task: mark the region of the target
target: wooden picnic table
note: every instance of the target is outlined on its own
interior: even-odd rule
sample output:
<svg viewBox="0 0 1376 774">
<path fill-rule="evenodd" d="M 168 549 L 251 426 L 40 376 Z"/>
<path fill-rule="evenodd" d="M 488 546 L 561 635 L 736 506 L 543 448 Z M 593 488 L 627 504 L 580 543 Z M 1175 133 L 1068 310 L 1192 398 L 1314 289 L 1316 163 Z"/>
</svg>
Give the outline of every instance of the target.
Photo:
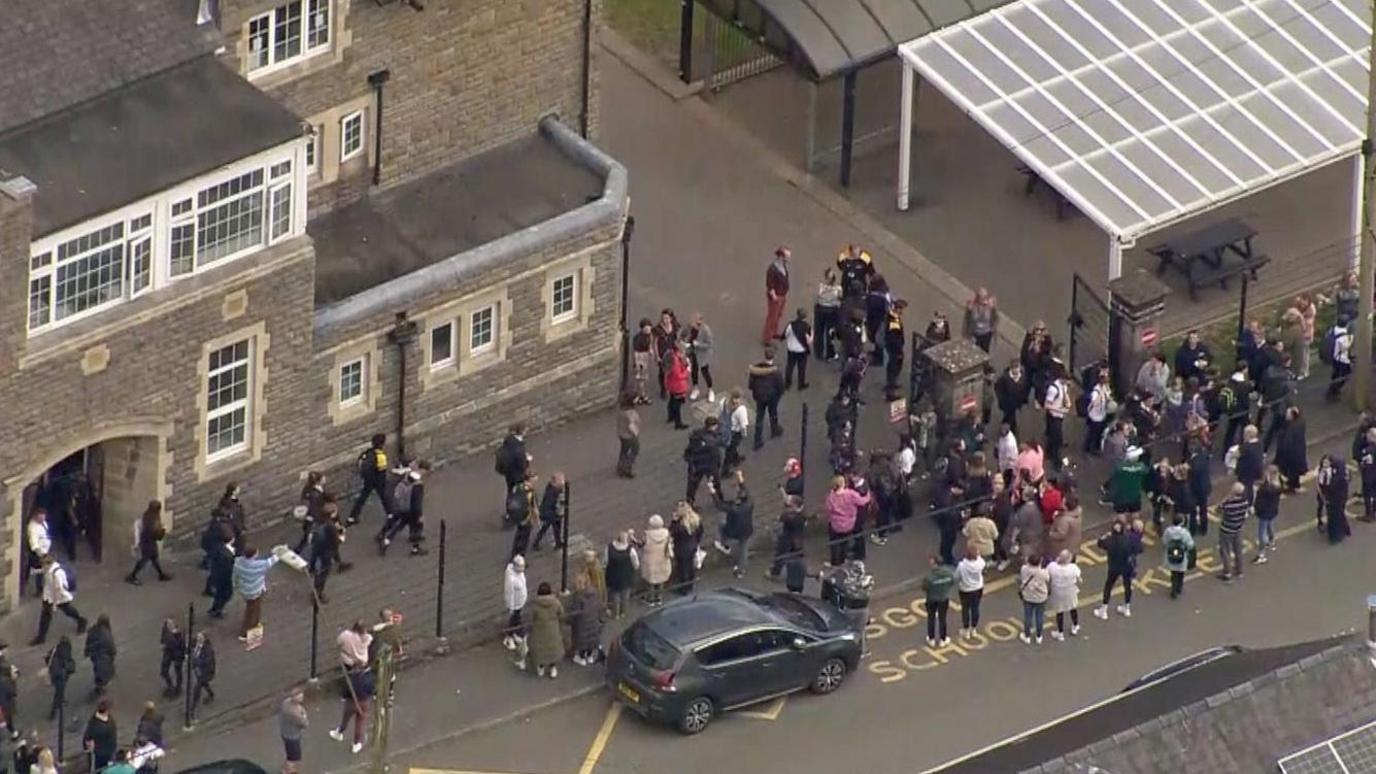
<svg viewBox="0 0 1376 774">
<path fill-rule="evenodd" d="M 1255 278 L 1256 269 L 1268 261 L 1267 257 L 1254 254 L 1252 242 L 1257 233 L 1250 225 L 1240 219 L 1227 219 L 1184 234 L 1146 250 L 1159 259 L 1157 275 L 1164 273 L 1168 267 L 1174 267 L 1187 277 L 1191 299 L 1196 301 L 1198 288 L 1216 281 L 1225 289 L 1228 278 L 1247 271 Z"/>
</svg>

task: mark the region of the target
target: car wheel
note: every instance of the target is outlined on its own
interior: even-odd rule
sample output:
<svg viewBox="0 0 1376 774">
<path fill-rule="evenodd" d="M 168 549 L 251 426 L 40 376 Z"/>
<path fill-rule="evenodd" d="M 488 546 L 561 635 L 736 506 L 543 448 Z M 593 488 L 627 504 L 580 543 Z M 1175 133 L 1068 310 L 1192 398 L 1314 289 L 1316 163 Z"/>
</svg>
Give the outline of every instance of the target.
<svg viewBox="0 0 1376 774">
<path fill-rule="evenodd" d="M 813 692 L 819 694 L 829 694 L 838 688 L 844 680 L 847 672 L 845 661 L 837 656 L 829 659 L 823 664 L 814 677 L 810 687 Z"/>
<path fill-rule="evenodd" d="M 678 722 L 678 728 L 683 734 L 694 735 L 700 733 L 709 725 L 714 716 L 715 709 L 712 700 L 704 695 L 691 700 L 685 705 Z"/>
</svg>

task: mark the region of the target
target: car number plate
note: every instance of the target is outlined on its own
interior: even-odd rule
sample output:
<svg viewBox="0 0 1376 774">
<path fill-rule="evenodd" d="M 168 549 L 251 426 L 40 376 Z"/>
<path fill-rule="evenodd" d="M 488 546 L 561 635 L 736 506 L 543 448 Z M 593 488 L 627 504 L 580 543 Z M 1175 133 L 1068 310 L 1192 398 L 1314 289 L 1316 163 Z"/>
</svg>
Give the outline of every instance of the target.
<svg viewBox="0 0 1376 774">
<path fill-rule="evenodd" d="M 618 684 L 618 690 L 620 694 L 633 703 L 640 703 L 640 694 L 623 682 Z"/>
</svg>

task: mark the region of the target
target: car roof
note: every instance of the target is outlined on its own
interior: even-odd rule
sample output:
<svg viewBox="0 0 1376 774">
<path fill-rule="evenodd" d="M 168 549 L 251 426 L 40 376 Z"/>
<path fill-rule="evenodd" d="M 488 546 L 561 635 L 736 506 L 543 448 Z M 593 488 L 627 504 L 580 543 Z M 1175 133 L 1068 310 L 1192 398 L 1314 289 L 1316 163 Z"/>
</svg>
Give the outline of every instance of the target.
<svg viewBox="0 0 1376 774">
<path fill-rule="evenodd" d="M 700 592 L 691 597 L 673 602 L 642 617 L 639 622 L 679 648 L 691 648 L 700 643 L 741 628 L 766 625 L 787 625 L 785 621 L 759 603 L 768 596 L 732 588 Z"/>
<path fill-rule="evenodd" d="M 251 761 L 240 759 L 227 759 L 198 765 L 192 768 L 180 770 L 177 774 L 267 774 L 264 769 Z"/>
</svg>

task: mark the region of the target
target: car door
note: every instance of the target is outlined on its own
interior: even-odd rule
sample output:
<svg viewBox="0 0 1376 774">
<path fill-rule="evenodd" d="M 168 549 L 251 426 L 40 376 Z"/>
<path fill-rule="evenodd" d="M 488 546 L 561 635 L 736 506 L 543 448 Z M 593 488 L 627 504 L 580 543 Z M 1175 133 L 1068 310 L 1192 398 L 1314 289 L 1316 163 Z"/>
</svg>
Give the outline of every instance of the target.
<svg viewBox="0 0 1376 774">
<path fill-rule="evenodd" d="M 797 689 L 811 680 L 814 669 L 811 664 L 817 651 L 812 646 L 814 639 L 787 629 L 768 629 L 758 632 L 761 668 L 770 687 L 769 693 L 776 694 Z"/>
<path fill-rule="evenodd" d="M 758 631 L 754 630 L 725 638 L 699 650 L 696 655 L 712 694 L 723 707 L 737 706 L 757 700 L 773 693 L 774 677 L 765 666 L 769 656 L 762 651 L 763 642 Z"/>
</svg>

